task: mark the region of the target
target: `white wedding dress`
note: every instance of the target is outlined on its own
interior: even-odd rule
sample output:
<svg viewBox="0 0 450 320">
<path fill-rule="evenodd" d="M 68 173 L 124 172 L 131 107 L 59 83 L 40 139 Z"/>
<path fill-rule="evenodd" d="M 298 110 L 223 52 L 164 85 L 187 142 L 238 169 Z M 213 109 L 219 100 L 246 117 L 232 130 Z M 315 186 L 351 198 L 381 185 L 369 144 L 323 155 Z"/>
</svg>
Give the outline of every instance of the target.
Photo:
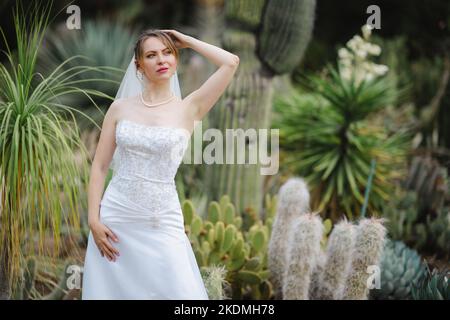
<svg viewBox="0 0 450 320">
<path fill-rule="evenodd" d="M 118 249 L 120 256 L 116 256 L 116 261 L 109 261 L 106 257 L 102 257 L 90 231 L 85 259 L 82 282 L 82 299 L 187 299 L 191 300 L 209 299 L 189 240 L 184 229 L 184 221 L 174 179 L 190 138 L 190 133 L 185 129 L 166 126 L 151 126 L 131 120 L 123 119 L 118 121 L 116 128 L 116 146 L 117 160 L 112 178 L 102 198 L 100 208 L 100 221 L 106 225 L 117 235 L 119 242 L 112 241 L 112 245 Z"/>
</svg>

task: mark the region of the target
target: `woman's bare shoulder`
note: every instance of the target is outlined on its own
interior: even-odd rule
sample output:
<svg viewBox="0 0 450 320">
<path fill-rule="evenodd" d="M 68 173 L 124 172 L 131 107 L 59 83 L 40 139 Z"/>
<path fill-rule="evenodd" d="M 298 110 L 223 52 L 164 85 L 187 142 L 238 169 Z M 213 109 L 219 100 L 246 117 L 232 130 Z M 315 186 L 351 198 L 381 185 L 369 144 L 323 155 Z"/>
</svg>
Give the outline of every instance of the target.
<svg viewBox="0 0 450 320">
<path fill-rule="evenodd" d="M 124 112 L 128 111 L 129 112 L 131 108 L 131 106 L 135 104 L 136 102 L 136 98 L 134 97 L 126 97 L 128 98 L 123 98 L 115 99 L 111 104 L 108 110 L 108 113 L 110 113 L 112 118 L 113 118 L 115 123 L 119 120 L 124 116 Z"/>
<path fill-rule="evenodd" d="M 120 98 L 116 99 L 112 102 L 111 106 L 121 106 L 125 105 L 134 104 L 137 102 L 138 98 L 138 96 L 131 96 L 133 97 Z"/>
</svg>

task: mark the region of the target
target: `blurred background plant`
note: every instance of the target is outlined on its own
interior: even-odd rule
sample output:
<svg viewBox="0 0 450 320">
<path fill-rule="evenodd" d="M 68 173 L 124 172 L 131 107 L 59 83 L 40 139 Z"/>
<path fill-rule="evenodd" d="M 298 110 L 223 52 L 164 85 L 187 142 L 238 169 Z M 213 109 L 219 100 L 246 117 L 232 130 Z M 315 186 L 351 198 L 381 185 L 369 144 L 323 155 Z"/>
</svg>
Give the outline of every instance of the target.
<svg viewBox="0 0 450 320">
<path fill-rule="evenodd" d="M 59 99 L 66 95 L 78 93 L 89 96 L 108 97 L 103 92 L 78 86 L 80 81 L 72 78 L 74 74 L 95 70 L 101 72 L 103 68 L 78 65 L 68 69 L 63 74 L 58 71 L 76 57 L 71 57 L 60 64 L 50 73 L 44 76 L 36 71 L 37 54 L 49 23 L 51 3 L 42 6 L 36 2 L 26 13 L 20 1 L 13 13 L 17 45 L 16 52 L 12 51 L 2 30 L 3 42 L 7 49 L 5 53 L 8 63 L 0 63 L 0 144 L 1 150 L 0 173 L 1 187 L 0 258 L 0 295 L 2 299 L 16 293 L 21 281 L 20 271 L 24 256 L 34 254 L 55 256 L 61 245 L 61 232 L 63 225 L 68 225 L 78 230 L 80 209 L 79 196 L 88 180 L 88 170 L 86 151 L 81 141 L 79 132 L 73 121 L 73 106 L 65 104 Z M 50 230 L 54 246 L 47 250 L 44 243 Z"/>
<path fill-rule="evenodd" d="M 125 27 L 120 23 L 107 20 L 88 20 L 83 22 L 83 28 L 79 30 L 69 30 L 63 22 L 55 28 L 47 31 L 39 58 L 40 63 L 39 68 L 42 73 L 46 74 L 64 61 L 74 56 L 84 56 L 82 60 L 72 60 L 61 68 L 61 73 L 82 63 L 93 68 L 91 72 L 85 72 L 74 76 L 75 80 L 80 80 L 79 87 L 84 89 L 89 88 L 105 93 L 108 97 L 95 97 L 94 101 L 102 110 L 106 111 L 115 96 L 126 68 L 130 62 L 135 39 L 138 32 Z M 97 123 L 101 124 L 103 116 L 97 109 L 92 107 L 92 102 L 87 96 L 73 95 L 65 95 L 64 102 L 71 105 L 76 105 L 77 109 L 88 115 Z M 86 120 L 84 116 L 77 116 L 80 130 L 92 129 L 94 126 L 90 120 Z M 101 74 L 94 68 L 102 65 L 107 72 Z M 93 78 L 98 78 L 99 81 L 92 82 Z"/>
<path fill-rule="evenodd" d="M 370 115 L 395 102 L 399 94 L 393 90 L 388 78 L 382 76 L 387 70 L 386 66 L 376 65 L 368 60 L 369 53 L 378 47 L 367 42 L 368 34 L 364 40 L 358 36 L 349 41 L 346 48 L 340 49 L 340 58 L 337 67 L 330 66 L 320 75 L 304 76 L 303 84 L 310 90 L 291 94 L 288 98 L 282 96 L 277 99 L 274 106 L 278 114 L 272 125 L 280 129 L 280 145 L 286 153 L 284 164 L 290 167 L 292 171 L 304 177 L 313 188 L 312 205 L 319 210 L 324 210 L 327 217 L 338 220 L 342 211 L 351 219 L 358 217 L 364 200 L 363 194 L 368 180 L 372 158 L 377 162 L 368 208 L 371 215 L 379 215 L 384 202 L 388 200 L 396 179 L 404 175 L 406 155 L 411 138 L 406 129 L 397 128 L 397 132 L 391 133 L 383 126 L 370 122 Z"/>
<path fill-rule="evenodd" d="M 412 291 L 413 298 L 416 300 L 450 300 L 450 286 L 449 282 L 450 274 L 450 269 L 442 270 L 434 269 L 431 273 L 429 268 L 427 268 L 427 272 L 421 277 L 417 284 L 414 285 Z"/>
</svg>

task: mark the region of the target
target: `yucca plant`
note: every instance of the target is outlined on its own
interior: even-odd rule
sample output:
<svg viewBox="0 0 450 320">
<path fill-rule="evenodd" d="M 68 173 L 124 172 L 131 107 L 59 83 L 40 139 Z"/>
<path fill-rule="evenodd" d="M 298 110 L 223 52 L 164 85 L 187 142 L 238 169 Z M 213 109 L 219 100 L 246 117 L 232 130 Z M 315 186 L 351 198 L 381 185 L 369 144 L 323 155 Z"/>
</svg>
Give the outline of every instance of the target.
<svg viewBox="0 0 450 320">
<path fill-rule="evenodd" d="M 399 128 L 398 132 L 392 134 L 384 127 L 370 121 L 371 116 L 388 105 L 396 102 L 396 92 L 392 91 L 386 77 L 376 76 L 369 78 L 356 78 L 354 73 L 343 75 L 342 66 L 327 65 L 326 74 L 303 76 L 302 84 L 309 90 L 294 92 L 289 98 L 277 97 L 275 103 L 276 117 L 272 126 L 280 129 L 280 144 L 285 154 L 285 164 L 297 175 L 303 176 L 312 188 L 312 206 L 336 220 L 343 211 L 350 219 L 359 216 L 364 200 L 364 193 L 370 173 L 372 160 L 376 160 L 376 164 L 367 211 L 373 215 L 379 215 L 382 203 L 388 198 L 395 179 L 404 176 L 406 152 L 410 138 L 408 132 Z"/>
<path fill-rule="evenodd" d="M 0 235 L 0 295 L 2 299 L 7 299 L 20 283 L 21 262 L 26 254 L 52 255 L 60 247 L 60 233 L 64 224 L 71 226 L 76 230 L 79 226 L 79 218 L 80 206 L 77 202 L 80 192 L 86 189 L 85 184 L 88 180 L 87 152 L 81 142 L 77 128 L 67 115 L 73 116 L 72 111 L 78 111 L 71 106 L 61 103 L 60 98 L 68 94 L 77 93 L 88 96 L 110 97 L 100 91 L 88 89 L 80 89 L 79 84 L 88 80 L 74 80 L 74 75 L 98 69 L 93 67 L 75 66 L 61 73 L 61 68 L 75 57 L 69 58 L 48 75 L 44 77 L 35 71 L 37 55 L 45 32 L 49 24 L 49 18 L 52 2 L 42 5 L 36 3 L 25 13 L 20 1 L 13 12 L 17 41 L 17 48 L 14 54 L 10 48 L 2 28 L 1 32 L 7 49 L 5 53 L 8 65 L 0 64 L 0 192 L 1 196 Z M 48 230 L 53 234 L 55 246 L 54 252 L 44 252 L 44 240 Z M 73 152 L 79 152 L 81 156 L 76 159 Z"/>
</svg>

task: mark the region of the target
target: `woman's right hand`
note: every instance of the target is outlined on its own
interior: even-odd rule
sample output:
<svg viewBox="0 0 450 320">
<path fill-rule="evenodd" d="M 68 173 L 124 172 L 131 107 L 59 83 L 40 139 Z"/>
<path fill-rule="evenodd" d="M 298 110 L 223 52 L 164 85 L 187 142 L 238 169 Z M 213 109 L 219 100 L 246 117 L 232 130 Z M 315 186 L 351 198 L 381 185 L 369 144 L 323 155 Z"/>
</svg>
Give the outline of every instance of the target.
<svg viewBox="0 0 450 320">
<path fill-rule="evenodd" d="M 109 238 L 118 243 L 118 237 L 105 225 L 99 221 L 92 224 L 91 229 L 95 242 L 102 256 L 106 255 L 109 261 L 113 260 L 114 262 L 116 259 L 115 254 L 120 257 L 119 251 L 115 248 L 113 246 L 109 239 Z"/>
</svg>

